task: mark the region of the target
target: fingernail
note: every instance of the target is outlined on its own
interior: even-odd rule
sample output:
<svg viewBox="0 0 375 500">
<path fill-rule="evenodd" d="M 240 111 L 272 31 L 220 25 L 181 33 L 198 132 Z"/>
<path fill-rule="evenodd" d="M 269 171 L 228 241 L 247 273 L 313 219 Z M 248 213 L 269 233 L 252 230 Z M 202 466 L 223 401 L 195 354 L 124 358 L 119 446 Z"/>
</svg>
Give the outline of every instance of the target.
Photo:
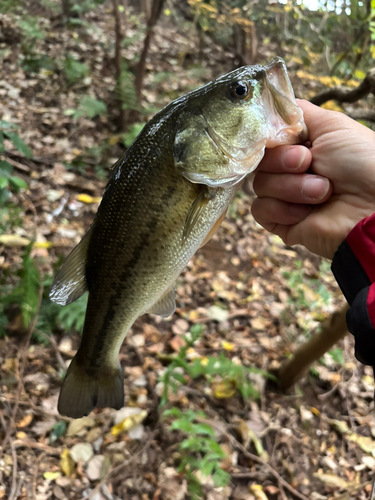
<svg viewBox="0 0 375 500">
<path fill-rule="evenodd" d="M 283 155 L 282 160 L 284 167 L 291 171 L 295 171 L 299 169 L 304 161 L 306 156 L 307 150 L 305 147 L 300 147 L 296 146 L 298 147 L 293 147 L 287 150 Z"/>
<path fill-rule="evenodd" d="M 311 199 L 318 200 L 322 199 L 327 193 L 329 189 L 329 183 L 328 179 L 321 178 L 315 177 L 308 177 L 304 182 L 302 188 L 302 192 L 306 197 Z"/>
</svg>

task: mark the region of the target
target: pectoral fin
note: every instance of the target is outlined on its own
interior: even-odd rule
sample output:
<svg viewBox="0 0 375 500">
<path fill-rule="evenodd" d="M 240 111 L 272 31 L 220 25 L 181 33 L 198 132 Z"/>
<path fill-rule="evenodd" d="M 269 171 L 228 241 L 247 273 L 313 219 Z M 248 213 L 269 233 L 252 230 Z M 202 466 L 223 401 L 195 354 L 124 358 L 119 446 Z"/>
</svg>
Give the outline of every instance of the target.
<svg viewBox="0 0 375 500">
<path fill-rule="evenodd" d="M 186 217 L 185 223 L 183 231 L 183 242 L 187 239 L 193 231 L 209 201 L 215 196 L 215 191 L 206 187 L 207 186 L 201 186 L 201 189 L 198 195 L 194 201 Z"/>
<path fill-rule="evenodd" d="M 160 315 L 161 317 L 166 318 L 172 315 L 176 309 L 175 294 L 175 288 L 173 287 L 167 291 L 146 313 Z"/>
<path fill-rule="evenodd" d="M 83 295 L 87 290 L 87 286 L 85 273 L 88 247 L 91 237 L 91 229 L 88 232 L 77 246 L 73 250 L 69 255 L 55 277 L 49 296 L 52 301 L 63 306 L 73 302 Z"/>
<path fill-rule="evenodd" d="M 202 247 L 212 238 L 219 228 L 227 212 L 227 208 L 223 213 L 217 220 L 207 235 L 200 247 L 201 248 Z"/>
</svg>

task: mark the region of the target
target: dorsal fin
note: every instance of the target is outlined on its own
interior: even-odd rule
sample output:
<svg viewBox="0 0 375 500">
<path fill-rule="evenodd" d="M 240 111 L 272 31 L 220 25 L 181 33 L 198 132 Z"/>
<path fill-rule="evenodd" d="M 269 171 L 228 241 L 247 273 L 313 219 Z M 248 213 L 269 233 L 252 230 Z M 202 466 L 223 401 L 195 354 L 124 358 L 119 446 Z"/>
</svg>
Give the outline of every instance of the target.
<svg viewBox="0 0 375 500">
<path fill-rule="evenodd" d="M 87 252 L 91 237 L 91 227 L 79 244 L 71 252 L 59 270 L 53 282 L 49 296 L 52 302 L 62 305 L 67 305 L 73 302 L 83 295 L 87 290 L 87 286 L 85 273 L 87 258 Z"/>
<path fill-rule="evenodd" d="M 164 294 L 146 313 L 160 315 L 161 317 L 166 318 L 172 315 L 176 309 L 175 294 L 175 290 L 174 285 L 171 289 L 167 290 Z"/>
</svg>

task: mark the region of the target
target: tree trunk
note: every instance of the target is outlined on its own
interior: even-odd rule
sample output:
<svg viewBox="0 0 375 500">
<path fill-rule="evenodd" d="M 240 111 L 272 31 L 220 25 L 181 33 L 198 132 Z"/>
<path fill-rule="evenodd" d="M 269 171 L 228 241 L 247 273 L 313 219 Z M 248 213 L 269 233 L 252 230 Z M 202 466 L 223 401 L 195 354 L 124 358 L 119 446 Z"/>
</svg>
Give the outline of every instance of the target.
<svg viewBox="0 0 375 500">
<path fill-rule="evenodd" d="M 71 17 L 70 6 L 70 0 L 62 0 L 62 10 L 64 18 L 68 19 Z"/>
<path fill-rule="evenodd" d="M 116 92 L 120 95 L 121 89 L 121 73 L 122 69 L 121 60 L 121 44 L 123 37 L 121 26 L 121 20 L 119 8 L 119 4 L 118 0 L 112 0 L 114 18 L 115 20 L 115 56 L 114 60 L 115 66 Z M 126 125 L 125 112 L 122 101 L 120 97 L 116 99 L 119 110 L 119 116 L 118 127 L 120 131 L 124 131 Z"/>
<path fill-rule="evenodd" d="M 285 391 L 294 385 L 305 373 L 312 363 L 319 359 L 325 353 L 335 344 L 348 333 L 346 322 L 346 313 L 349 306 L 345 305 L 341 310 L 335 312 L 323 322 L 321 332 L 312 336 L 312 338 L 297 349 L 292 358 L 286 361 L 281 367 L 277 375 L 279 379 L 280 390 Z"/>
<path fill-rule="evenodd" d="M 162 11 L 164 0 L 153 0 L 151 8 L 151 12 L 150 16 L 147 21 L 146 35 L 144 41 L 143 47 L 139 63 L 138 62 L 135 78 L 135 85 L 137 97 L 137 102 L 140 107 L 141 99 L 145 69 L 146 61 L 154 29 Z M 135 112 L 132 117 L 137 120 L 139 112 Z"/>
</svg>

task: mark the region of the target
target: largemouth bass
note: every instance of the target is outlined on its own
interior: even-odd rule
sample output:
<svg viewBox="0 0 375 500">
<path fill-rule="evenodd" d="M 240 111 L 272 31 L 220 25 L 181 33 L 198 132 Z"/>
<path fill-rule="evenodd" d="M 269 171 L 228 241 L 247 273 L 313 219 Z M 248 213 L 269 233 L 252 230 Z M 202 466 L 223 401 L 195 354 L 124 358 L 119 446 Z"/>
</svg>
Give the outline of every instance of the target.
<svg viewBox="0 0 375 500">
<path fill-rule="evenodd" d="M 59 398 L 58 409 L 61 414 L 77 418 L 86 415 L 95 407 L 122 408 L 124 399 L 123 374 L 118 355 L 121 345 L 128 331 L 139 316 L 145 313 L 152 313 L 167 317 L 175 311 L 174 282 L 193 255 L 216 231 L 244 177 L 256 168 L 268 147 L 299 142 L 304 126 L 302 111 L 296 104 L 284 62 L 279 57 L 267 65 L 246 66 L 231 72 L 173 101 L 151 119 L 121 159 L 116 163 L 96 216 L 88 232 L 70 254 L 56 276 L 50 294 L 51 300 L 62 305 L 70 304 L 88 290 L 89 296 L 81 344 L 68 369 Z"/>
</svg>

